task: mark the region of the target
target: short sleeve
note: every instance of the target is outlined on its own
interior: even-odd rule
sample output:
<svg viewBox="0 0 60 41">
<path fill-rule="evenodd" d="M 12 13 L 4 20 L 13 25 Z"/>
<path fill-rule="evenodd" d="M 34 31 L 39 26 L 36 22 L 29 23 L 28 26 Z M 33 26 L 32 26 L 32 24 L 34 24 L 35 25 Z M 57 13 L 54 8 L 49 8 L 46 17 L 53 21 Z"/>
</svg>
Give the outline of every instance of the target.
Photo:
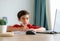
<svg viewBox="0 0 60 41">
<path fill-rule="evenodd" d="M 22 26 L 20 25 L 17 24 L 13 25 L 13 28 L 17 28 Z"/>
<path fill-rule="evenodd" d="M 31 30 L 31 28 L 36 29 L 40 28 L 40 26 L 34 26 L 30 24 L 28 24 L 27 27 L 29 27 Z"/>
</svg>

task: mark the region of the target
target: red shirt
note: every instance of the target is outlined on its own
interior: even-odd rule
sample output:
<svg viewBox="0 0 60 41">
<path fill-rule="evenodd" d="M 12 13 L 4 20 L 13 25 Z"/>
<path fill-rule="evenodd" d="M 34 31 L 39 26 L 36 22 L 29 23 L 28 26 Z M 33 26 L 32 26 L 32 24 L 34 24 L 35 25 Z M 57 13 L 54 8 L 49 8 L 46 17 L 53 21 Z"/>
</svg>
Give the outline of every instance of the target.
<svg viewBox="0 0 60 41">
<path fill-rule="evenodd" d="M 34 26 L 30 24 L 27 24 L 27 26 L 30 30 L 31 28 L 36 29 L 40 28 L 40 26 Z M 17 28 L 22 26 L 20 25 L 17 24 L 13 25 L 13 28 Z"/>
</svg>

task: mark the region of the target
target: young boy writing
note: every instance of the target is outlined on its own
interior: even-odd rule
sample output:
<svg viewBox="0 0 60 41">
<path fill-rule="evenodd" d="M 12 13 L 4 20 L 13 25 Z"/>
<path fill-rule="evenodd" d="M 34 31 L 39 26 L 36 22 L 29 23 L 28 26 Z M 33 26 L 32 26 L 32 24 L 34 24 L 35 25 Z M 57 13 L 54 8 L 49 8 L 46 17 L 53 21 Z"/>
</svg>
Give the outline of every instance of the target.
<svg viewBox="0 0 60 41">
<path fill-rule="evenodd" d="M 38 26 L 34 26 L 30 24 L 29 23 L 29 12 L 28 12 L 25 10 L 20 10 L 22 11 L 18 12 L 17 16 L 18 20 L 20 23 L 21 24 L 16 24 L 12 26 L 8 26 L 7 31 L 23 31 L 32 30 L 37 32 L 41 32 L 45 31 L 45 28 Z"/>
</svg>

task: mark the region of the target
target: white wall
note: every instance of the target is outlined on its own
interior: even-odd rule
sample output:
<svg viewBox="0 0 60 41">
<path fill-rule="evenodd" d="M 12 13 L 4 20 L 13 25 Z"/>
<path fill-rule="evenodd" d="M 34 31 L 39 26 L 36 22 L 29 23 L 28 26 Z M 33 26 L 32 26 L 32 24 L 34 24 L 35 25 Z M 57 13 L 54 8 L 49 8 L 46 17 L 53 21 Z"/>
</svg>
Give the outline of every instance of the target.
<svg viewBox="0 0 60 41">
<path fill-rule="evenodd" d="M 60 0 L 56 0 L 56 8 L 60 10 Z"/>
<path fill-rule="evenodd" d="M 8 25 L 12 25 L 16 23 L 18 23 L 17 16 L 16 16 L 18 12 L 19 11 L 23 9 L 24 10 L 25 10 L 29 11 L 31 16 L 30 19 L 30 23 L 33 24 L 33 19 L 34 7 L 34 0 L 0 0 L 0 17 L 7 17 L 8 19 Z"/>
</svg>

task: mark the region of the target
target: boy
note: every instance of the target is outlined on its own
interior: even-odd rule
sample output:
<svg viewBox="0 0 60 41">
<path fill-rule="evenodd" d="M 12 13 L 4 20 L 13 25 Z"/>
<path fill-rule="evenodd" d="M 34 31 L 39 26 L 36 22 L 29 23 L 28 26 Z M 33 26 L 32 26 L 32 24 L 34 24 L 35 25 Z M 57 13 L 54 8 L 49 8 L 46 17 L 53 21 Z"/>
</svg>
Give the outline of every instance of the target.
<svg viewBox="0 0 60 41">
<path fill-rule="evenodd" d="M 7 31 L 23 31 L 32 30 L 37 32 L 41 32 L 45 31 L 45 28 L 38 26 L 34 26 L 30 24 L 29 23 L 29 12 L 28 12 L 25 10 L 20 10 L 22 11 L 18 12 L 17 17 L 19 22 L 20 22 L 19 26 L 18 24 L 16 24 L 12 26 L 8 26 Z"/>
</svg>

